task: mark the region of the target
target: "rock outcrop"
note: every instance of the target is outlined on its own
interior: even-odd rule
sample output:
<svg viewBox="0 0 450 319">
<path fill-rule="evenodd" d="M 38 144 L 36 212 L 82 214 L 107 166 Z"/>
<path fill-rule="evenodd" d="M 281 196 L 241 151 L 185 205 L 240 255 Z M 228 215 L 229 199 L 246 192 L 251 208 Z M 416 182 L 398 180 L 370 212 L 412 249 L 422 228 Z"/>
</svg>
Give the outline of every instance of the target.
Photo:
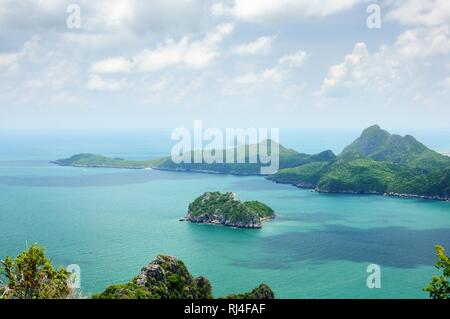
<svg viewBox="0 0 450 319">
<path fill-rule="evenodd" d="M 202 276 L 195 278 L 192 276 L 182 261 L 172 256 L 158 255 L 155 259 L 146 266 L 142 268 L 140 273 L 134 279 L 128 283 L 109 286 L 104 292 L 93 296 L 94 299 L 213 299 L 212 287 L 208 279 Z M 273 299 L 274 295 L 271 288 L 262 283 L 259 287 L 248 293 L 232 295 L 223 298 L 240 299 L 246 298 L 253 299 Z"/>
</svg>

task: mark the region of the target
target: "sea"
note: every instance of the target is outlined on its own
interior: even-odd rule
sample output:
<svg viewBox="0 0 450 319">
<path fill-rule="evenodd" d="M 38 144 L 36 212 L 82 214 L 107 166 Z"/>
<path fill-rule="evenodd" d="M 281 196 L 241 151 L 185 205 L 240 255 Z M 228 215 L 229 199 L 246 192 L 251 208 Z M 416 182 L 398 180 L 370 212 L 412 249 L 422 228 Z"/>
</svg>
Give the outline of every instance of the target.
<svg viewBox="0 0 450 319">
<path fill-rule="evenodd" d="M 422 289 L 438 271 L 434 266 L 436 260 L 434 246 L 439 243 L 450 249 L 450 202 L 413 199 L 402 199 L 373 195 L 322 194 L 288 185 L 276 184 L 256 175 L 250 177 L 144 170 L 108 169 L 60 167 L 49 162 L 79 153 L 92 153 L 131 159 L 157 158 L 168 154 L 175 142 L 170 139 L 170 130 L 136 130 L 130 131 L 102 130 L 48 130 L 34 131 L 0 130 L 0 258 L 15 256 L 34 243 L 41 244 L 54 265 L 64 267 L 75 264 L 80 267 L 81 292 L 86 296 L 103 291 L 108 285 L 127 282 L 139 273 L 140 269 L 160 254 L 172 255 L 182 259 L 192 274 L 205 276 L 211 281 L 215 297 L 248 291 L 265 282 L 273 289 L 277 298 L 428 298 Z M 277 218 L 264 224 L 263 229 L 238 229 L 219 226 L 194 224 L 178 221 L 186 214 L 189 203 L 206 191 L 231 191 L 243 200 L 260 200 L 276 210 Z M 286 129 L 280 131 L 280 143 L 301 152 L 316 153 L 328 149 L 338 153 L 360 134 L 359 130 L 310 130 Z M 450 131 L 418 131 L 408 132 L 428 146 L 443 153 L 450 153 Z M 379 265 L 379 289 L 369 285 L 372 264 Z"/>
</svg>

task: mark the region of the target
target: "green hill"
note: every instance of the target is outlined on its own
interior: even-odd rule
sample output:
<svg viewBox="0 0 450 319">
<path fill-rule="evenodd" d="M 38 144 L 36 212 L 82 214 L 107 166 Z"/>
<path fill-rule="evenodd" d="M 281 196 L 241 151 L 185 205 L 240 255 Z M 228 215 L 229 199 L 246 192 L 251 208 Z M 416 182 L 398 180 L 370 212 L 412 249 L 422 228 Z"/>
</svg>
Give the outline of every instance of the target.
<svg viewBox="0 0 450 319">
<path fill-rule="evenodd" d="M 334 192 L 368 194 L 387 194 L 396 196 L 430 198 L 435 199 L 450 199 L 450 158 L 429 149 L 410 135 L 403 136 L 393 135 L 375 125 L 364 130 L 361 136 L 348 146 L 342 152 L 336 159 L 323 162 L 315 162 L 281 170 L 267 178 L 276 182 L 292 184 L 300 187 L 313 188 L 321 192 Z"/>
<path fill-rule="evenodd" d="M 241 161 L 244 163 L 237 163 L 238 148 L 234 149 L 234 163 L 208 163 L 204 161 L 200 163 L 174 163 L 171 157 L 165 157 L 155 160 L 136 161 L 119 158 L 111 158 L 99 155 L 87 153 L 75 155 L 69 158 L 56 160 L 51 163 L 63 166 L 85 167 L 106 168 L 119 168 L 136 169 L 151 168 L 163 170 L 199 172 L 236 175 L 261 175 L 261 166 L 268 166 L 260 162 L 250 163 L 249 156 L 249 148 L 254 146 L 245 145 L 240 148 L 245 156 Z M 332 151 L 327 151 L 314 155 L 299 153 L 294 150 L 286 148 L 278 144 L 279 152 L 279 168 L 285 168 L 294 167 L 316 161 L 328 161 L 336 158 Z M 227 150 L 218 150 L 225 159 Z M 270 151 L 271 143 L 276 143 L 269 140 L 267 145 Z M 196 152 L 192 151 L 189 156 L 193 159 Z M 260 147 L 260 144 L 255 146 Z"/>
<path fill-rule="evenodd" d="M 356 153 L 377 161 L 384 161 L 397 164 L 403 164 L 420 168 L 425 170 L 444 169 L 449 167 L 450 163 L 450 158 L 431 150 L 421 143 L 416 140 L 413 136 L 407 135 L 403 137 L 395 134 L 391 135 L 386 131 L 381 129 L 377 124 L 364 130 L 361 136 L 343 150 L 340 156 L 351 153 Z"/>
<path fill-rule="evenodd" d="M 437 199 L 450 199 L 450 157 L 442 155 L 428 148 L 410 135 L 403 136 L 392 134 L 382 129 L 377 124 L 364 130 L 360 136 L 337 156 L 330 150 L 313 155 L 304 154 L 279 145 L 279 169 L 277 173 L 265 177 L 275 182 L 291 184 L 300 187 L 315 189 L 322 192 L 334 192 L 387 194 L 399 196 L 419 197 Z M 129 168 L 140 169 L 150 167 L 156 169 L 176 171 L 202 172 L 220 174 L 247 175 L 260 175 L 260 168 L 266 165 L 259 162 L 249 163 L 249 147 L 255 147 L 259 148 L 261 144 L 251 146 L 247 145 L 240 148 L 244 153 L 243 163 L 174 163 L 170 157 L 149 161 L 134 161 L 91 154 L 80 154 L 67 159 L 58 160 L 53 163 L 64 166 Z M 228 150 L 219 150 L 224 156 Z M 235 160 L 238 149 L 234 148 Z M 274 142 L 269 140 L 269 147 Z M 194 152 L 189 154 L 193 159 Z"/>
</svg>

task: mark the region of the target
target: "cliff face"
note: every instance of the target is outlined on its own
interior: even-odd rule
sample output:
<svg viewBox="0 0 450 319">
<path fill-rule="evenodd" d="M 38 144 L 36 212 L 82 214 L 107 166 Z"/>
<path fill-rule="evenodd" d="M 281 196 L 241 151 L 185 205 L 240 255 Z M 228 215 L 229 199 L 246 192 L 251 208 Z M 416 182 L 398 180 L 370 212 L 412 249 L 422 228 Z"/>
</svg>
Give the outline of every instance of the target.
<svg viewBox="0 0 450 319">
<path fill-rule="evenodd" d="M 233 193 L 206 192 L 189 205 L 189 209 L 185 219 L 189 221 L 197 223 L 220 224 L 227 226 L 243 228 L 261 228 L 263 220 L 274 218 L 274 213 L 272 209 L 266 205 L 257 201 L 245 202 L 239 201 Z"/>
<path fill-rule="evenodd" d="M 147 266 L 143 267 L 137 277 L 128 283 L 110 286 L 103 292 L 92 297 L 95 299 L 213 299 L 212 288 L 209 280 L 202 276 L 195 278 L 192 276 L 182 261 L 174 257 L 170 256 L 159 255 L 151 262 Z M 244 298 L 259 299 L 273 299 L 274 295 L 271 289 L 267 285 L 263 284 L 249 293 L 231 295 L 224 298 L 240 299 Z"/>
</svg>

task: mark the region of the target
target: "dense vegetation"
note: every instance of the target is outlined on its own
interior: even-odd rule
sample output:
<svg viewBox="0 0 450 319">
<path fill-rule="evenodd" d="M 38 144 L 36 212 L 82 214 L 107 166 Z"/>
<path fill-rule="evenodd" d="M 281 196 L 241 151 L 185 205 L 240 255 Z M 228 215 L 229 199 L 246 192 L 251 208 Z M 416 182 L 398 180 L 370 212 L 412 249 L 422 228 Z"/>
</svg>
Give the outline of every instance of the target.
<svg viewBox="0 0 450 319">
<path fill-rule="evenodd" d="M 72 296 L 73 291 L 68 284 L 69 274 L 64 268 L 54 270 L 50 262 L 45 256 L 44 249 L 37 245 L 33 245 L 15 258 L 7 257 L 1 262 L 0 273 L 0 278 L 3 277 L 6 283 L 0 287 L 0 298 L 7 299 L 59 299 L 68 298 Z"/>
<path fill-rule="evenodd" d="M 220 299 L 274 299 L 275 297 L 273 292 L 270 287 L 264 284 L 261 284 L 260 286 L 254 289 L 250 292 L 239 294 L 234 294 L 223 297 Z"/>
<path fill-rule="evenodd" d="M 386 193 L 399 196 L 414 196 L 427 198 L 450 199 L 450 158 L 432 151 L 409 135 L 402 137 L 398 135 L 392 135 L 375 125 L 365 130 L 360 137 L 347 147 L 343 151 L 336 159 L 327 161 L 309 163 L 292 168 L 282 169 L 267 178 L 276 182 L 293 184 L 300 187 L 314 188 L 319 191 L 326 192 L 371 193 L 381 194 Z"/>
<path fill-rule="evenodd" d="M 182 261 L 170 256 L 159 255 L 153 261 L 143 268 L 139 274 L 128 283 L 113 285 L 99 294 L 91 297 L 95 299 L 213 299 L 211 283 L 203 276 L 195 278 L 191 275 Z M 76 291 L 69 283 L 71 278 L 69 272 L 62 268 L 55 270 L 45 255 L 44 250 L 41 246 L 35 244 L 14 258 L 7 257 L 1 262 L 0 273 L 0 299 L 56 299 L 81 298 L 81 295 L 75 293 Z M 274 299 L 274 292 L 266 285 L 262 283 L 259 287 L 248 293 L 239 294 L 227 296 L 222 298 Z"/>
<path fill-rule="evenodd" d="M 242 202 L 237 199 L 234 193 L 207 192 L 194 200 L 189 206 L 186 220 L 199 223 L 205 223 L 222 224 L 228 226 L 247 228 L 261 228 L 263 219 L 274 218 L 275 215 L 273 209 L 263 203 L 256 201 Z"/>
<path fill-rule="evenodd" d="M 99 155 L 86 153 L 75 155 L 67 159 L 61 159 L 51 162 L 61 166 L 88 167 L 105 168 L 117 168 L 138 169 L 142 169 L 151 167 L 155 161 L 148 160 L 144 161 L 139 161 L 127 160 L 120 158 L 111 158 Z"/>
<path fill-rule="evenodd" d="M 279 145 L 279 171 L 275 174 L 266 177 L 276 182 L 292 184 L 301 187 L 312 188 L 322 192 L 371 193 L 381 194 L 385 193 L 398 196 L 413 196 L 437 199 L 450 199 L 450 158 L 429 149 L 410 135 L 403 136 L 393 135 L 375 125 L 364 130 L 361 136 L 343 150 L 338 157 L 329 150 L 315 155 L 302 154 Z M 135 168 L 153 167 L 157 169 L 206 172 L 215 173 L 241 175 L 259 175 L 262 163 L 249 163 L 248 151 L 251 146 L 246 145 L 245 150 L 245 163 L 228 164 L 224 163 L 186 163 L 176 164 L 168 157 L 152 161 L 131 161 L 115 158 L 111 158 L 90 154 L 80 154 L 67 159 L 54 161 L 58 165 L 104 167 Z M 275 142 L 268 140 L 268 146 Z M 219 150 L 223 155 L 226 150 Z"/>
<path fill-rule="evenodd" d="M 141 270 L 140 274 L 127 284 L 115 285 L 109 287 L 103 292 L 92 297 L 99 299 L 213 299 L 212 287 L 209 281 L 204 277 L 193 278 L 182 261 L 178 260 L 174 257 L 160 255 L 156 257 L 157 258 Z M 254 299 L 273 299 L 274 295 L 271 288 L 262 283 L 259 287 L 248 293 L 232 295 L 224 297 L 236 299 L 244 297 Z"/>
<path fill-rule="evenodd" d="M 428 292 L 431 299 L 450 299 L 450 280 L 449 282 L 450 274 L 450 258 L 445 255 L 445 251 L 443 247 L 439 245 L 435 247 L 436 251 L 438 260 L 435 265 L 436 268 L 442 271 L 442 275 L 438 276 L 433 276 L 432 280 L 424 289 L 424 291 Z"/>
<path fill-rule="evenodd" d="M 174 163 L 170 157 L 166 157 L 155 160 L 139 161 L 126 160 L 121 158 L 112 158 L 88 153 L 75 155 L 67 159 L 61 159 L 51 162 L 61 166 L 87 167 L 124 168 L 140 169 L 151 167 L 156 169 L 180 171 L 208 172 L 213 173 L 239 175 L 261 175 L 261 166 L 267 166 L 267 164 L 262 164 L 258 159 L 256 163 L 250 163 L 249 154 L 249 150 L 251 146 L 245 145 L 244 150 L 245 157 L 238 162 L 237 158 L 238 148 L 234 148 L 234 163 L 207 163 L 204 161 L 201 163 Z M 290 149 L 285 148 L 278 144 L 279 152 L 280 168 L 284 168 L 293 167 L 315 161 L 326 161 L 335 159 L 337 157 L 330 151 L 325 151 L 319 154 L 313 155 L 302 154 Z M 227 150 L 217 150 L 218 153 L 222 153 L 224 159 L 226 159 L 226 154 Z M 270 140 L 266 142 L 269 150 L 274 142 Z M 189 156 L 192 160 L 194 157 L 194 151 Z M 260 147 L 259 143 L 256 147 Z"/>
<path fill-rule="evenodd" d="M 140 274 L 128 283 L 110 286 L 102 293 L 93 296 L 94 299 L 208 299 L 212 298 L 212 289 L 208 280 L 203 277 L 193 278 L 182 261 L 178 260 L 174 257 L 159 255 L 157 258 L 141 270 Z"/>
</svg>

